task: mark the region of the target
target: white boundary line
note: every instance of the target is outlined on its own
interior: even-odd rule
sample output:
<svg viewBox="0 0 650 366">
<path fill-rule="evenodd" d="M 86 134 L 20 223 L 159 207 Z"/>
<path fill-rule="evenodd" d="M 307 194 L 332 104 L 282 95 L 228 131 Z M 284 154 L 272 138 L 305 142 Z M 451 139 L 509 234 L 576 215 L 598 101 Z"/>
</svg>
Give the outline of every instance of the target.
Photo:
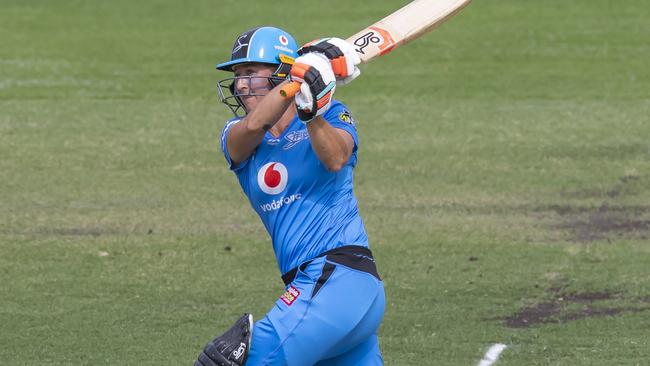
<svg viewBox="0 0 650 366">
<path fill-rule="evenodd" d="M 504 344 L 497 343 L 497 344 L 492 345 L 486 353 L 483 358 L 477 366 L 490 366 L 494 364 L 499 359 L 500 354 L 508 347 Z"/>
</svg>

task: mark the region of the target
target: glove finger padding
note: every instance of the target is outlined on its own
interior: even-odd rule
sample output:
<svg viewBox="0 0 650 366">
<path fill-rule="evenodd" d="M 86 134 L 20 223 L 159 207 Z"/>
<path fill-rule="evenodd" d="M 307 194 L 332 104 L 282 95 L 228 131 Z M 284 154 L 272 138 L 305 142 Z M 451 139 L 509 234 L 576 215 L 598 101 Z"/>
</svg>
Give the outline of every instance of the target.
<svg viewBox="0 0 650 366">
<path fill-rule="evenodd" d="M 299 118 L 304 122 L 308 122 L 327 111 L 331 105 L 332 100 L 336 85 L 335 77 L 330 62 L 323 54 L 317 53 L 308 53 L 297 58 L 291 70 L 291 79 L 302 83 L 300 91 L 296 94 L 295 98 L 296 106 Z"/>
<path fill-rule="evenodd" d="M 360 75 L 360 71 L 357 66 L 361 61 L 353 46 L 343 39 L 331 37 L 333 38 L 325 38 L 313 41 L 307 44 L 298 50 L 299 55 L 315 52 L 324 54 L 330 61 L 336 78 L 337 84 L 341 85 L 349 83 L 355 78 Z"/>
<path fill-rule="evenodd" d="M 336 81 L 337 85 L 344 85 L 349 83 L 353 80 L 360 75 L 361 72 L 360 69 L 355 67 L 353 74 L 341 79 L 337 79 Z"/>
<path fill-rule="evenodd" d="M 298 112 L 303 111 L 307 114 L 306 110 L 311 110 L 313 107 L 313 99 L 310 88 L 306 83 L 302 83 L 299 92 L 295 96 L 295 101 Z M 302 119 L 303 118 L 299 116 Z"/>
</svg>

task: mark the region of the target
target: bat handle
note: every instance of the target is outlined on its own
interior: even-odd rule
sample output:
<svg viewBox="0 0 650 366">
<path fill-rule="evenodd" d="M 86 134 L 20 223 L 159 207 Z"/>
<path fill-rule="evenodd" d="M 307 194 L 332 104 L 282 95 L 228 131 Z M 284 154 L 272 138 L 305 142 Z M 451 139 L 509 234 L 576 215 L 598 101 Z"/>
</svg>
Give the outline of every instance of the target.
<svg viewBox="0 0 650 366">
<path fill-rule="evenodd" d="M 281 96 L 285 98 L 290 98 L 294 96 L 300 89 L 301 85 L 301 83 L 294 81 L 292 81 L 281 87 L 280 92 Z"/>
</svg>

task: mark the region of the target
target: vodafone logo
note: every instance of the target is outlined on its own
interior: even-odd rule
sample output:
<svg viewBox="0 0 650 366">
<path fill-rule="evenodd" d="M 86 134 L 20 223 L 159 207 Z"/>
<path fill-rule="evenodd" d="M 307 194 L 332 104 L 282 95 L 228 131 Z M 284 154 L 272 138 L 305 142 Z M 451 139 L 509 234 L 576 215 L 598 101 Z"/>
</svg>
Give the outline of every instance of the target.
<svg viewBox="0 0 650 366">
<path fill-rule="evenodd" d="M 287 46 L 289 42 L 287 37 L 283 35 L 280 35 L 279 38 L 280 43 L 285 46 Z"/>
<path fill-rule="evenodd" d="M 286 167 L 282 163 L 276 162 L 271 162 L 264 165 L 258 172 L 258 185 L 263 192 L 267 194 L 273 195 L 281 193 L 286 187 L 288 180 L 288 175 Z"/>
<path fill-rule="evenodd" d="M 257 176 L 260 189 L 265 193 L 271 195 L 276 195 L 282 193 L 286 188 L 288 180 L 288 173 L 286 168 L 282 163 L 276 162 L 271 162 L 264 165 L 258 172 Z M 282 196 L 274 198 L 269 202 L 260 203 L 259 206 L 261 211 L 267 213 L 271 213 L 284 207 L 299 201 L 303 198 L 301 193 L 295 193 L 287 196 Z"/>
</svg>

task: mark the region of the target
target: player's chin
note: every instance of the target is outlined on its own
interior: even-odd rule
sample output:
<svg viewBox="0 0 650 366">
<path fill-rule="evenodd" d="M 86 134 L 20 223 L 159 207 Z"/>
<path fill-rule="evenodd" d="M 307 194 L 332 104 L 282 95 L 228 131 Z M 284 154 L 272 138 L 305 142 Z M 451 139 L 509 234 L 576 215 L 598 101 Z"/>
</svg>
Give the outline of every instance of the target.
<svg viewBox="0 0 650 366">
<path fill-rule="evenodd" d="M 255 97 L 251 96 L 241 96 L 240 98 L 242 102 L 248 111 L 251 111 L 257 105 L 257 101 Z"/>
<path fill-rule="evenodd" d="M 261 97 L 257 96 L 244 96 L 240 97 L 244 105 L 249 112 L 256 108 L 260 101 Z"/>
</svg>

